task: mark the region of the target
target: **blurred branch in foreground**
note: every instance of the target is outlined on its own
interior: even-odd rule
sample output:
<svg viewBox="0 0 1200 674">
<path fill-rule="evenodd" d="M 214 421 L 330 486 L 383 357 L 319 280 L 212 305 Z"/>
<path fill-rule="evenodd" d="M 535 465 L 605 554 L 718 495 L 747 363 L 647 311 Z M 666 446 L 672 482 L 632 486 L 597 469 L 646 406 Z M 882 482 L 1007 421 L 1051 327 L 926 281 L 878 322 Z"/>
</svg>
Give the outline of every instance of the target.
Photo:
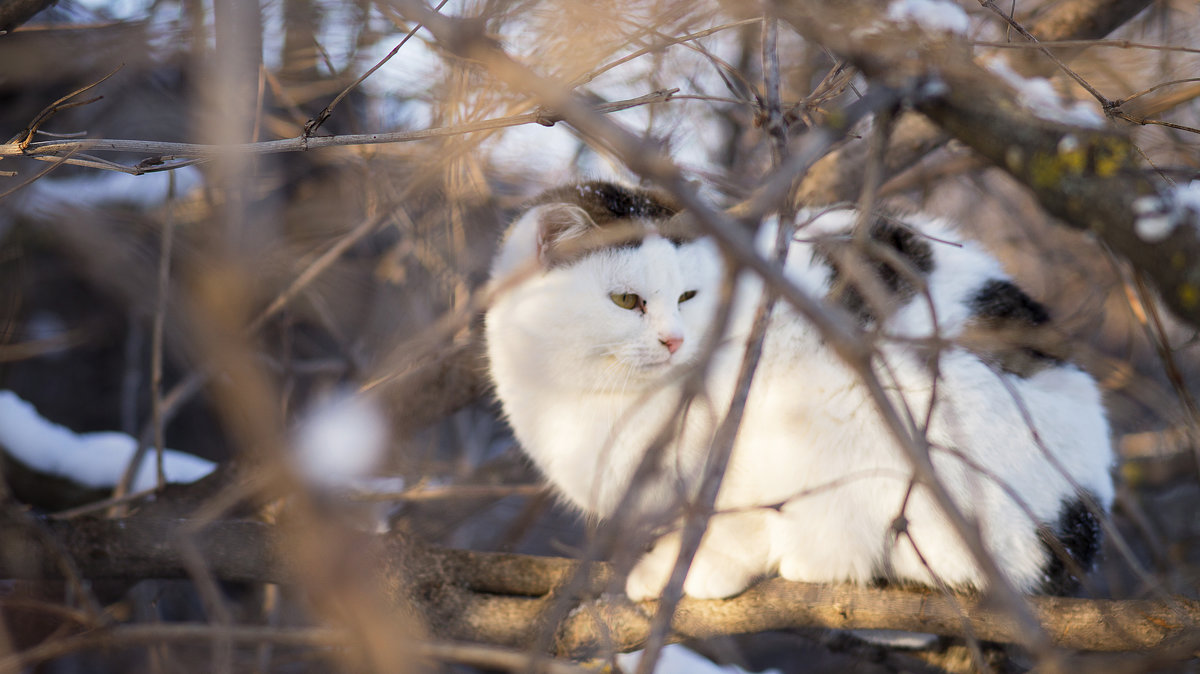
<svg viewBox="0 0 1200 674">
<path fill-rule="evenodd" d="M 0 34 L 9 31 L 32 18 L 36 14 L 50 6 L 56 0 L 2 0 L 0 4 Z"/>
</svg>

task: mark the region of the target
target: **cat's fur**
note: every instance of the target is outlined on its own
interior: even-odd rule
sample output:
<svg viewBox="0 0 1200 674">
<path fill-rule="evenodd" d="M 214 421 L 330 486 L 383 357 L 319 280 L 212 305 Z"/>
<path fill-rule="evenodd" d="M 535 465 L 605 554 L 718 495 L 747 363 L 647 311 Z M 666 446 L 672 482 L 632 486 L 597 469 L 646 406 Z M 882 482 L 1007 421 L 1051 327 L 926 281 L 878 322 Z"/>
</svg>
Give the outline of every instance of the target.
<svg viewBox="0 0 1200 674">
<path fill-rule="evenodd" d="M 486 316 L 488 352 L 496 390 L 521 446 L 565 498 L 588 514 L 608 518 L 617 509 L 641 460 L 664 427 L 671 430 L 653 478 L 633 494 L 632 512 L 641 520 L 669 517 L 696 492 L 715 427 L 728 407 L 762 282 L 746 272 L 738 280 L 733 318 L 711 361 L 700 395 L 681 408 L 684 374 L 696 365 L 719 303 L 724 267 L 715 243 L 681 228 L 671 203 L 650 193 L 605 183 L 583 183 L 545 193 L 512 225 L 493 264 L 493 283 L 499 294 Z M 972 334 L 1013 335 L 1046 327 L 1047 311 L 1013 284 L 994 258 L 941 223 L 922 216 L 909 218 L 921 231 L 877 217 L 869 227 L 871 246 L 856 248 L 848 235 L 858 214 L 844 209 L 819 215 L 799 230 L 790 249 L 786 273 L 800 288 L 848 311 L 878 338 L 877 373 L 895 404 L 921 426 L 935 396 L 928 437 L 937 474 L 963 513 L 978 523 L 986 544 L 1011 582 L 1025 591 L 1059 591 L 1092 562 L 1101 536 L 1094 508 L 1108 508 L 1113 494 L 1109 432 L 1099 390 L 1091 377 L 1043 347 L 1007 339 L 965 339 Z M 903 512 L 911 540 L 895 528 L 913 473 L 863 386 L 807 321 L 782 302 L 775 310 L 717 505 L 684 587 L 692 597 L 724 597 L 740 592 L 756 578 L 776 571 L 791 580 L 867 582 L 885 579 L 976 588 L 987 583 L 967 548 L 923 487 L 913 489 Z M 678 552 L 678 531 L 665 534 L 632 570 L 625 589 L 635 600 L 660 594 Z"/>
</svg>

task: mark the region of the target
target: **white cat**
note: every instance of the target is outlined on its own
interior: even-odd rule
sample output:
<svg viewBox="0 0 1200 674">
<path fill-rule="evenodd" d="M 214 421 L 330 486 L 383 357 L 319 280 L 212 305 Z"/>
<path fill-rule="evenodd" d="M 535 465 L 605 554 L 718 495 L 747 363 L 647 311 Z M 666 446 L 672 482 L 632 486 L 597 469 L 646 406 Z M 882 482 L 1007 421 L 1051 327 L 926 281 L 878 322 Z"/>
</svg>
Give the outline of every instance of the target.
<svg viewBox="0 0 1200 674">
<path fill-rule="evenodd" d="M 635 469 L 665 431 L 655 474 L 627 497 L 638 520 L 670 522 L 695 494 L 715 429 L 729 405 L 762 282 L 746 272 L 739 276 L 732 319 L 711 359 L 699 395 L 684 402 L 684 381 L 699 363 L 720 302 L 725 271 L 716 243 L 685 232 L 669 201 L 647 192 L 605 183 L 582 183 L 544 193 L 511 227 L 493 264 L 493 288 L 499 292 L 485 319 L 488 351 L 495 388 L 520 444 L 564 497 L 589 515 L 610 517 L 626 495 Z M 1024 591 L 1060 591 L 1091 563 L 1100 543 L 1096 508 L 1108 509 L 1113 493 L 1109 431 L 1099 391 L 1090 375 L 1030 345 L 1004 341 L 1010 333 L 1045 328 L 1047 313 L 1009 280 L 995 259 L 942 224 L 919 216 L 920 231 L 876 217 L 870 228 L 871 246 L 855 248 L 848 234 L 858 213 L 842 210 L 819 215 L 798 230 L 788 255 L 787 276 L 802 289 L 850 312 L 878 338 L 877 373 L 895 404 L 920 427 L 929 414 L 928 437 L 937 474 L 963 513 L 979 524 L 985 543 L 1010 581 Z M 757 578 L 777 571 L 786 579 L 815 582 L 891 580 L 979 588 L 987 582 L 956 532 L 922 486 L 910 490 L 912 470 L 859 380 L 807 321 L 781 302 L 775 310 L 733 451 L 712 518 L 683 588 L 691 597 L 712 598 L 736 595 Z M 679 531 L 664 534 L 632 570 L 625 589 L 633 600 L 661 594 L 678 552 Z M 909 535 L 897 535 L 893 524 L 902 513 Z M 856 267 L 844 255 L 859 249 Z"/>
</svg>

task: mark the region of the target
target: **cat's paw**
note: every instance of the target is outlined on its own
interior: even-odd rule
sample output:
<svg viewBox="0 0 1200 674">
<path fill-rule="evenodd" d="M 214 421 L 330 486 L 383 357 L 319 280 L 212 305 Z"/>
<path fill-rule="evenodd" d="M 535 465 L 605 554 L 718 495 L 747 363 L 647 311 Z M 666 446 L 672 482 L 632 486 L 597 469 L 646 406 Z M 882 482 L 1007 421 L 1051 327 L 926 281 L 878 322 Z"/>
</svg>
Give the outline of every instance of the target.
<svg viewBox="0 0 1200 674">
<path fill-rule="evenodd" d="M 738 562 L 723 555 L 709 554 L 697 556 L 684 583 L 685 594 L 698 599 L 721 599 L 735 596 L 745 590 L 759 574 L 748 569 Z"/>
<path fill-rule="evenodd" d="M 660 543 L 642 557 L 628 575 L 626 582 L 626 593 L 634 602 L 659 597 L 665 587 L 675 563 L 678 552 L 678 545 L 665 545 Z"/>
<path fill-rule="evenodd" d="M 742 560 L 703 547 L 697 554 L 688 572 L 684 585 L 684 593 L 688 596 L 700 599 L 717 599 L 731 597 L 740 593 L 748 587 L 759 574 Z M 626 583 L 626 594 L 635 601 L 659 597 L 662 593 L 672 572 L 678 556 L 678 544 L 671 543 L 659 544 L 642 558 L 630 573 Z"/>
<path fill-rule="evenodd" d="M 858 583 L 868 583 L 874 576 L 873 571 L 874 567 L 873 558 L 865 555 L 855 556 L 848 553 L 840 557 L 827 557 L 810 549 L 810 554 L 796 553 L 784 555 L 779 564 L 779 575 L 786 580 L 797 582 L 812 582 L 819 583 L 848 581 Z"/>
</svg>

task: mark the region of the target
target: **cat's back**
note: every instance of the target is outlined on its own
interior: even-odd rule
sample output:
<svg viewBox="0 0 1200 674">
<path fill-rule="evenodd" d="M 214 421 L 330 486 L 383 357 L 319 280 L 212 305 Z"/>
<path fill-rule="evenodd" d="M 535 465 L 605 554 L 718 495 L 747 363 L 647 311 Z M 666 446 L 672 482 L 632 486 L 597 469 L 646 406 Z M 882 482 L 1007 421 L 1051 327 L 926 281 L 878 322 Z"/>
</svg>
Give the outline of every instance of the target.
<svg viewBox="0 0 1200 674">
<path fill-rule="evenodd" d="M 824 308 L 854 322 L 873 355 L 866 373 L 844 362 L 807 318 L 785 304 L 775 314 L 744 423 L 734 480 L 723 505 L 737 508 L 753 501 L 781 504 L 779 541 L 823 541 L 819 552 L 798 544 L 780 555 L 785 577 L 808 580 L 869 580 L 884 559 L 896 576 L 930 582 L 927 562 L 952 584 L 979 584 L 978 570 L 953 531 L 923 489 L 911 493 L 913 472 L 905 450 L 884 418 L 862 377 L 873 377 L 905 426 L 899 432 L 924 436 L 939 477 L 960 508 L 980 520 L 989 543 L 1023 589 L 1041 584 L 1048 560 L 1037 530 L 1075 515 L 1095 526 L 1095 514 L 1082 504 L 1090 502 L 1105 510 L 1113 497 L 1111 442 L 1102 397 L 1094 378 L 1071 363 L 1065 341 L 1045 308 L 1022 290 L 987 251 L 936 219 L 920 216 L 872 219 L 847 211 L 817 215 L 806 228 L 804 216 L 789 253 L 787 273 L 802 289 L 825 300 Z M 934 552 L 923 562 L 910 546 L 889 547 L 885 534 L 905 503 L 913 537 Z M 1078 541 L 1084 566 L 1095 552 L 1093 542 Z"/>
</svg>

